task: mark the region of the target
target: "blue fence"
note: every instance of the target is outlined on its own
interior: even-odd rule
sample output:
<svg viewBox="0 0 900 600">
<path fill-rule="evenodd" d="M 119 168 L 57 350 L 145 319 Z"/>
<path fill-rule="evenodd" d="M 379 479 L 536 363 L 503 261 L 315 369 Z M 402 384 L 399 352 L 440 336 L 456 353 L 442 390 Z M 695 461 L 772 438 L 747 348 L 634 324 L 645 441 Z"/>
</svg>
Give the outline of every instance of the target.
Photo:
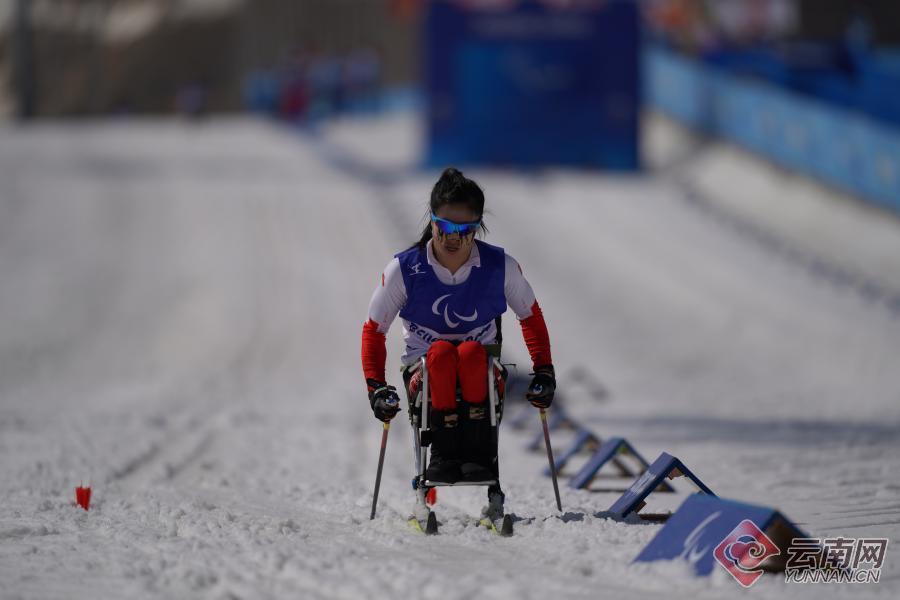
<svg viewBox="0 0 900 600">
<path fill-rule="evenodd" d="M 787 168 L 799 171 L 900 213 L 900 129 L 859 112 L 789 91 L 772 84 L 736 76 L 652 44 L 644 52 L 645 99 L 650 105 L 693 128 L 726 138 L 762 155 Z"/>
</svg>

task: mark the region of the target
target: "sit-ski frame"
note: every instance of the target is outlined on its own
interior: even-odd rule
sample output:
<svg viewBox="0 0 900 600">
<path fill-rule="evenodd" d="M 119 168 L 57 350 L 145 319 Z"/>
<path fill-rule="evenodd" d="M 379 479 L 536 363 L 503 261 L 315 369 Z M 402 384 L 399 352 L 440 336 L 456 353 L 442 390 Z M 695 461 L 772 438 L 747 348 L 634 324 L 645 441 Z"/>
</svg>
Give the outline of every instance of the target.
<svg viewBox="0 0 900 600">
<path fill-rule="evenodd" d="M 491 486 L 499 483 L 499 471 L 498 460 L 494 467 L 495 479 L 481 482 L 460 482 L 454 483 L 430 482 L 426 480 L 425 472 L 427 468 L 428 450 L 428 444 L 423 444 L 422 439 L 424 434 L 429 431 L 429 410 L 430 406 L 429 377 L 425 357 L 421 357 L 420 364 L 423 375 L 421 388 L 416 398 L 412 418 L 412 428 L 417 476 L 414 482 L 417 498 L 417 506 L 427 511 L 426 496 L 430 488 L 441 486 Z M 495 367 L 502 373 L 504 369 L 498 358 L 494 356 L 488 356 L 488 399 L 491 425 L 495 451 L 498 447 L 498 414 L 499 396 L 496 386 L 494 371 Z"/>
</svg>

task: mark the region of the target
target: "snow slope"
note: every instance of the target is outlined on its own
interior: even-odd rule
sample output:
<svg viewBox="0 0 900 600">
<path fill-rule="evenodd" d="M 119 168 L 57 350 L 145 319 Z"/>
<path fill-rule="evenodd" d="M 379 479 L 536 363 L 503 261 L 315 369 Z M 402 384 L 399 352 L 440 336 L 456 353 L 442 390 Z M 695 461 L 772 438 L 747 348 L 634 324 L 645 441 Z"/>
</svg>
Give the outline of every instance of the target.
<svg viewBox="0 0 900 600">
<path fill-rule="evenodd" d="M 413 169 L 418 131 L 409 115 L 336 123 L 317 135 L 299 135 L 260 121 L 222 119 L 195 126 L 174 121 L 52 123 L 0 130 L 0 499 L 0 595 L 4 598 L 359 598 L 446 598 L 731 597 L 737 586 L 724 571 L 696 580 L 679 564 L 631 565 L 631 560 L 661 526 L 619 523 L 600 518 L 617 493 L 562 490 L 566 517 L 557 520 L 543 454 L 522 450 L 532 433 L 503 428 L 501 466 L 509 509 L 523 519 L 513 539 L 500 539 L 464 524 L 484 504 L 483 490 L 440 490 L 438 508 L 444 532 L 434 539 L 416 535 L 402 522 L 412 505 L 410 436 L 402 415 L 391 431 L 378 518 L 367 520 L 381 428 L 369 412 L 359 368 L 359 335 L 369 296 L 391 254 L 416 238 L 435 173 Z M 670 178 L 614 177 L 567 171 L 536 173 L 472 170 L 488 194 L 490 241 L 506 247 L 522 264 L 540 299 L 550 328 L 563 401 L 571 414 L 601 435 L 625 435 L 650 458 L 664 450 L 678 456 L 719 495 L 777 506 L 814 535 L 900 535 L 900 319 L 896 313 L 735 232 L 692 202 Z M 847 587 L 788 585 L 771 575 L 749 592 L 761 597 L 845 597 Z M 853 587 L 859 597 L 895 597 L 900 576 L 896 553 L 890 547 L 881 584 Z M 505 319 L 505 355 L 527 373 L 524 348 L 512 316 Z M 73 488 L 83 481 L 94 488 L 94 506 L 88 514 L 72 505 Z M 575 379 L 579 370 L 592 373 L 607 391 L 602 395 Z M 397 373 L 399 334 L 391 331 L 389 374 Z M 843 253 L 863 259 L 873 251 L 850 247 Z M 883 269 L 898 269 L 900 257 L 886 256 Z M 566 433 L 554 434 L 558 451 L 565 447 Z"/>
</svg>

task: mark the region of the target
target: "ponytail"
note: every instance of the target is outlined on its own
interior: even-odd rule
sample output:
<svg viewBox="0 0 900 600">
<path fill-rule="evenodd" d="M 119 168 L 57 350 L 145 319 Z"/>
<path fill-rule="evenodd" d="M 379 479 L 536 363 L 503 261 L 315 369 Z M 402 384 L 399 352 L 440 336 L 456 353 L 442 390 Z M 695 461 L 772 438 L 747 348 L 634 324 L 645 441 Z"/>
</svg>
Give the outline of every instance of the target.
<svg viewBox="0 0 900 600">
<path fill-rule="evenodd" d="M 432 228 L 430 218 L 424 228 L 419 240 L 415 245 L 421 249 L 424 249 L 433 236 Z"/>
</svg>

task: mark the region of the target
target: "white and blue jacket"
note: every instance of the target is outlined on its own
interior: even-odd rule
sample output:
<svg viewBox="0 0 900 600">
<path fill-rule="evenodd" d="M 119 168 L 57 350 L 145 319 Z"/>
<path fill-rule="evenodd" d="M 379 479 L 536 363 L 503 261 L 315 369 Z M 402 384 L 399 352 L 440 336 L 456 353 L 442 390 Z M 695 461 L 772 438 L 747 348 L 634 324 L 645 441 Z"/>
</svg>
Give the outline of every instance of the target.
<svg viewBox="0 0 900 600">
<path fill-rule="evenodd" d="M 406 348 L 401 360 L 404 365 L 411 364 L 426 353 L 430 344 L 437 340 L 461 341 L 472 340 L 485 344 L 495 343 L 497 339 L 496 318 L 505 313 L 508 304 L 520 320 L 531 316 L 535 297 L 517 262 L 498 247 L 476 240 L 469 258 L 455 273 L 451 273 L 435 259 L 431 240 L 423 249 L 415 247 L 396 255 L 386 268 L 382 277 L 382 285 L 375 290 L 369 308 L 369 319 L 377 323 L 379 332 L 386 333 L 398 313 L 403 321 L 403 335 Z"/>
</svg>

